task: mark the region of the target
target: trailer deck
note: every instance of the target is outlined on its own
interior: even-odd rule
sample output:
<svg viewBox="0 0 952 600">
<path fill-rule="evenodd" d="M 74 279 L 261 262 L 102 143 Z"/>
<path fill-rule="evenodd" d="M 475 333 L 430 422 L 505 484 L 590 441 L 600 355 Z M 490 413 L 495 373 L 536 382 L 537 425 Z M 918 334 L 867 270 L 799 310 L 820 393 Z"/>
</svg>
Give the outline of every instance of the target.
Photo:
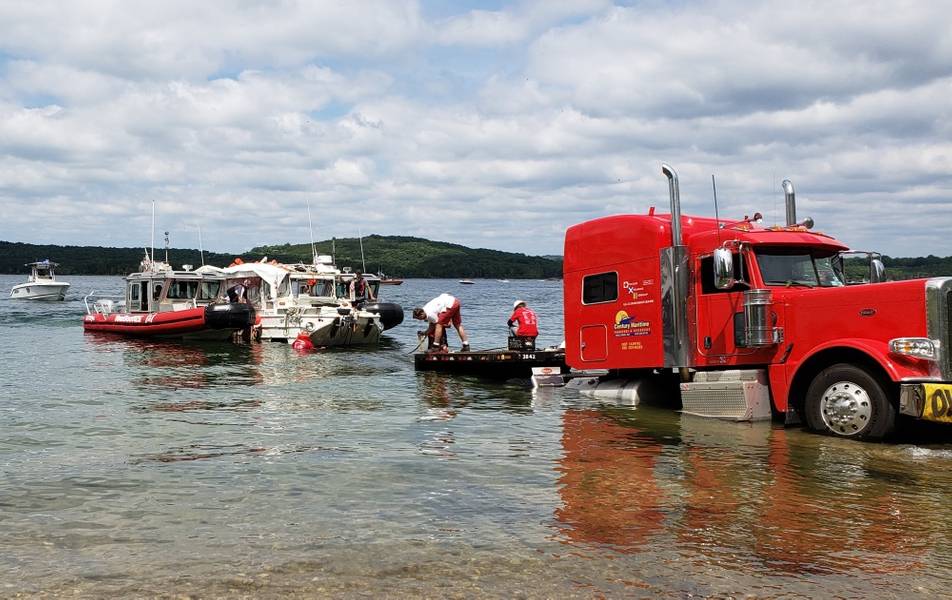
<svg viewBox="0 0 952 600">
<path fill-rule="evenodd" d="M 488 350 L 482 351 L 419 353 L 413 356 L 416 371 L 438 371 L 496 379 L 531 378 L 533 367 L 548 367 L 556 373 L 568 372 L 564 349 L 545 349 L 533 351 L 503 350 Z"/>
</svg>

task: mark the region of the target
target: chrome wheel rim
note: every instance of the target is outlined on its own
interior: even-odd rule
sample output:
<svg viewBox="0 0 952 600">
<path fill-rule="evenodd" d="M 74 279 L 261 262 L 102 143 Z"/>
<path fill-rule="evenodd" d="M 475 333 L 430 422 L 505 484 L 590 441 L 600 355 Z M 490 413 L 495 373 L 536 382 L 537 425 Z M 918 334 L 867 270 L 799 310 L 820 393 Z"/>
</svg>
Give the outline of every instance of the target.
<svg viewBox="0 0 952 600">
<path fill-rule="evenodd" d="M 849 436 L 861 433 L 868 425 L 872 416 L 872 402 L 866 390 L 852 381 L 842 381 L 829 386 L 822 394 L 820 404 L 820 411 L 823 422 L 829 430 L 840 435 Z"/>
</svg>

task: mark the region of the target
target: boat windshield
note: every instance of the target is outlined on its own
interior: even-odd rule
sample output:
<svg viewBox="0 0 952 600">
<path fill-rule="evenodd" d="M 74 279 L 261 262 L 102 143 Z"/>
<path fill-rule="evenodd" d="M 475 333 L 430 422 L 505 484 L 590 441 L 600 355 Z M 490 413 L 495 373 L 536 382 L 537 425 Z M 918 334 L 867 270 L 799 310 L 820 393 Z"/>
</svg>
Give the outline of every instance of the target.
<svg viewBox="0 0 952 600">
<path fill-rule="evenodd" d="M 199 291 L 198 300 L 214 300 L 218 298 L 221 290 L 221 281 L 216 281 L 202 281 L 199 287 Z"/>
<path fill-rule="evenodd" d="M 337 290 L 337 297 L 345 299 L 350 299 L 350 284 L 353 280 L 353 278 L 345 280 L 338 280 L 336 288 Z M 365 279 L 372 293 L 373 298 L 379 298 L 379 287 L 380 283 L 379 280 L 373 279 Z"/>
<path fill-rule="evenodd" d="M 840 272 L 834 268 L 835 253 L 819 249 L 807 248 L 764 247 L 754 249 L 761 276 L 765 284 L 769 286 L 832 287 L 844 286 L 845 282 Z"/>
<path fill-rule="evenodd" d="M 169 282 L 166 298 L 171 300 L 184 299 L 195 299 L 199 286 L 199 281 L 195 280 L 173 280 Z"/>
<path fill-rule="evenodd" d="M 333 284 L 332 280 L 326 279 L 310 279 L 306 280 L 295 280 L 292 285 L 295 295 L 299 296 L 326 297 L 333 297 Z"/>
</svg>

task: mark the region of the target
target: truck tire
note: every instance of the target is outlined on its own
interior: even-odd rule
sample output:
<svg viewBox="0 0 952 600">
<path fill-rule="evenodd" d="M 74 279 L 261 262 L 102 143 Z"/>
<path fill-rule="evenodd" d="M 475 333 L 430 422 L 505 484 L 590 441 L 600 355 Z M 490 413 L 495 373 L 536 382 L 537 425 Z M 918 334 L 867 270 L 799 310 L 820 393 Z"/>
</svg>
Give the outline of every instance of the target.
<svg viewBox="0 0 952 600">
<path fill-rule="evenodd" d="M 896 409 L 890 401 L 882 384 L 877 378 L 865 369 L 850 364 L 840 363 L 827 368 L 819 373 L 809 386 L 805 403 L 805 415 L 808 427 L 814 431 L 840 437 L 874 441 L 879 440 L 892 431 L 896 418 Z"/>
</svg>

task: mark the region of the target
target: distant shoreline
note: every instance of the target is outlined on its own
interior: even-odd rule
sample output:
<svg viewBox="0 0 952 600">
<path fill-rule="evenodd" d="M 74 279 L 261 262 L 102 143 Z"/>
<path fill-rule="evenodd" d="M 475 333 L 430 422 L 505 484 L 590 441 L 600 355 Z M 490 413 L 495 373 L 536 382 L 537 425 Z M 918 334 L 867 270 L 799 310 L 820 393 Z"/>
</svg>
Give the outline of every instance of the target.
<svg viewBox="0 0 952 600">
<path fill-rule="evenodd" d="M 381 272 L 396 278 L 423 278 L 547 279 L 562 276 L 561 257 L 528 255 L 488 249 L 476 249 L 454 244 L 411 237 L 370 235 L 360 240 L 354 237 L 315 242 L 317 254 L 333 255 L 338 266 L 356 271 L 365 266 L 368 273 Z M 13 275 L 29 273 L 24 264 L 38 260 L 48 259 L 60 264 L 56 275 L 125 275 L 137 271 L 145 252 L 143 248 L 117 248 L 94 246 L 41 245 L 18 242 L 0 241 L 0 273 Z M 228 265 L 236 258 L 254 262 L 266 257 L 287 264 L 311 262 L 311 244 L 283 245 L 255 247 L 243 253 L 204 252 L 204 261 L 199 249 L 155 248 L 155 257 L 164 261 L 167 253 L 169 261 L 176 269 L 187 263 L 195 267 L 204 263 L 223 267 Z"/>
</svg>

